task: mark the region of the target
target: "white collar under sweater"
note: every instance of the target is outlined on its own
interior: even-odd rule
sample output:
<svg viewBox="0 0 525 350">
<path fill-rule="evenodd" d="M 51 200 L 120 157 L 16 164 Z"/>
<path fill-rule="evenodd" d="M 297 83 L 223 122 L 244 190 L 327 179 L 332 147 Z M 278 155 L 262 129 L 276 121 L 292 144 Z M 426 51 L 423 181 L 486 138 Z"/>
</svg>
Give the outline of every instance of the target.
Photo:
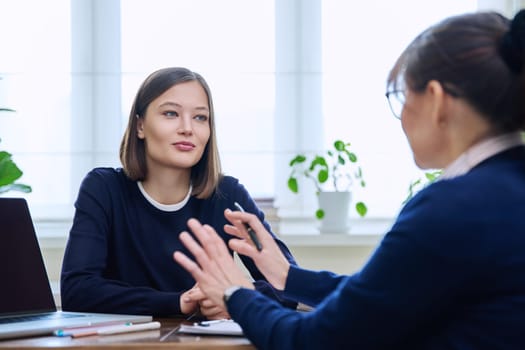
<svg viewBox="0 0 525 350">
<path fill-rule="evenodd" d="M 465 174 L 478 164 L 496 154 L 524 143 L 520 132 L 513 132 L 490 138 L 480 142 L 472 146 L 448 166 L 444 170 L 439 179 L 450 179 Z"/>
</svg>

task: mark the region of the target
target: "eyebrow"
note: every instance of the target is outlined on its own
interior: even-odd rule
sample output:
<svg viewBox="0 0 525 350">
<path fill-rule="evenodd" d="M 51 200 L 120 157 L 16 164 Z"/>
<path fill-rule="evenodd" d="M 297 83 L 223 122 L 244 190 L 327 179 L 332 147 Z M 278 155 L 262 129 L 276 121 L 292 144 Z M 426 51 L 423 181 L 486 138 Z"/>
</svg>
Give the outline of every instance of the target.
<svg viewBox="0 0 525 350">
<path fill-rule="evenodd" d="M 159 107 L 174 106 L 174 107 L 183 108 L 183 106 L 177 103 L 168 101 L 169 102 L 165 102 L 159 105 Z M 197 110 L 208 111 L 208 107 L 204 106 L 199 106 L 195 108 Z"/>
</svg>

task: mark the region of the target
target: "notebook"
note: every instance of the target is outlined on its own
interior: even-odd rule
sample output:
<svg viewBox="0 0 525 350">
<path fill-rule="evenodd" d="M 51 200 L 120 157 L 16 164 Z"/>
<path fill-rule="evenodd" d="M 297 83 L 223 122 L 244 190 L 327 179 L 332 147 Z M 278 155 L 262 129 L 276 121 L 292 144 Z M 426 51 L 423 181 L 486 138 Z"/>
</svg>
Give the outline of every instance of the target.
<svg viewBox="0 0 525 350">
<path fill-rule="evenodd" d="M 152 316 L 110 314 L 58 311 L 54 301 L 49 281 L 26 200 L 22 198 L 0 198 L 0 339 L 50 334 L 55 330 L 65 328 L 95 326 L 99 324 L 133 323 L 148 322 L 152 320 Z"/>
<path fill-rule="evenodd" d="M 190 325 L 185 324 L 181 324 L 177 331 L 179 333 L 195 334 L 208 335 L 224 335 L 239 336 L 243 336 L 243 331 L 239 324 L 232 320 L 228 319 L 224 319 L 222 320 L 217 320 L 196 322 Z"/>
</svg>

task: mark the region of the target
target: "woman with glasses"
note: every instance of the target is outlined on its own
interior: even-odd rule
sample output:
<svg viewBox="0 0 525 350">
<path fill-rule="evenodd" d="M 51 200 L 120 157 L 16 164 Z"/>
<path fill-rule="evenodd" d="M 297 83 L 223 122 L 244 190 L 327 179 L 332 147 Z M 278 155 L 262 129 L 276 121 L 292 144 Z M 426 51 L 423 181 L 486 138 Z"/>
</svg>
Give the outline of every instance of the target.
<svg viewBox="0 0 525 350">
<path fill-rule="evenodd" d="M 174 252 L 174 258 L 195 277 L 204 293 L 217 303 L 224 302 L 232 318 L 241 325 L 247 337 L 260 349 L 525 349 L 525 152 L 521 132 L 525 126 L 525 9 L 510 20 L 494 12 L 482 12 L 451 17 L 431 27 L 414 39 L 397 60 L 387 80 L 387 95 L 394 114 L 399 118 L 418 166 L 424 169 L 444 169 L 440 179 L 419 192 L 404 206 L 394 224 L 360 272 L 350 276 L 340 276 L 327 272 L 308 271 L 289 264 L 264 228 L 255 216 L 227 210 L 224 214 L 230 223 L 224 230 L 238 238 L 229 242 L 229 247 L 241 254 L 249 255 L 272 284 L 287 295 L 314 307 L 313 312 L 303 313 L 287 310 L 254 290 L 241 273 L 226 273 L 235 268 L 224 244 L 209 227 L 191 219 L 189 225 L 200 245 L 186 232 L 180 238 L 196 258 L 197 264 L 180 252 Z M 256 233 L 263 248 L 260 252 L 253 246 L 242 223 L 248 224 Z"/>
</svg>

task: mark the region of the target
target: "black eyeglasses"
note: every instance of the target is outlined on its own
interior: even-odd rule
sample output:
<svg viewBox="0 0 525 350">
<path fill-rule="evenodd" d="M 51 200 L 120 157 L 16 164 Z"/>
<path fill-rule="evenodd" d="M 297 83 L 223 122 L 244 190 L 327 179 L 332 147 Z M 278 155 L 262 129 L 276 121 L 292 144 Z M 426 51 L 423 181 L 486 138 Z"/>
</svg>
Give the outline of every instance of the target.
<svg viewBox="0 0 525 350">
<path fill-rule="evenodd" d="M 389 105 L 390 108 L 393 114 L 397 119 L 401 119 L 401 114 L 403 107 L 405 103 L 405 91 L 403 90 L 391 90 L 393 91 L 386 92 L 385 95 L 388 101 Z"/>
</svg>

